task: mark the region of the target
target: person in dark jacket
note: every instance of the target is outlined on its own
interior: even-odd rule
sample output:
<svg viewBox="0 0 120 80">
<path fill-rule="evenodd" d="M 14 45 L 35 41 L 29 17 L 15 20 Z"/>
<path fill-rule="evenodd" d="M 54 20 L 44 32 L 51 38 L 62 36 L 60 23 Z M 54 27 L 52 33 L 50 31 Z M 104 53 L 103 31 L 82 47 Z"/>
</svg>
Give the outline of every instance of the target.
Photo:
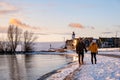
<svg viewBox="0 0 120 80">
<path fill-rule="evenodd" d="M 79 38 L 78 42 L 76 46 L 76 52 L 78 55 L 78 59 L 79 65 L 84 63 L 83 58 L 84 60 L 84 51 L 87 52 L 86 46 L 85 45 L 82 39 L 83 38 Z"/>
</svg>

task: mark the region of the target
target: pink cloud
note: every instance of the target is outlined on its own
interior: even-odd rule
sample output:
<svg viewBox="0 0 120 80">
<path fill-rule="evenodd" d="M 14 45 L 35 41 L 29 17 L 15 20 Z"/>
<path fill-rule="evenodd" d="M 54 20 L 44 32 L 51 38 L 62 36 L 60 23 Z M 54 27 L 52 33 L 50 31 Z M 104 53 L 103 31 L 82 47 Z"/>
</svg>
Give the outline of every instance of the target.
<svg viewBox="0 0 120 80">
<path fill-rule="evenodd" d="M 14 12 L 18 11 L 18 8 L 8 3 L 2 2 L 0 2 L 0 6 L 1 10 L 0 8 L 0 14 L 4 14 Z"/>
<path fill-rule="evenodd" d="M 84 26 L 79 23 L 71 23 L 70 22 L 69 27 L 78 28 L 82 29 L 85 28 Z"/>
<path fill-rule="evenodd" d="M 95 27 L 91 26 L 83 26 L 82 24 L 78 23 L 71 23 L 70 22 L 69 27 L 75 28 L 86 29 L 84 28 L 88 29 L 86 28 L 93 29 L 94 31 Z"/>
<path fill-rule="evenodd" d="M 35 27 L 33 27 L 20 21 L 21 20 L 15 19 L 14 18 L 10 20 L 10 25 L 14 25 L 22 29 L 26 30 L 30 29 L 28 30 L 41 30 L 41 28 Z"/>
</svg>

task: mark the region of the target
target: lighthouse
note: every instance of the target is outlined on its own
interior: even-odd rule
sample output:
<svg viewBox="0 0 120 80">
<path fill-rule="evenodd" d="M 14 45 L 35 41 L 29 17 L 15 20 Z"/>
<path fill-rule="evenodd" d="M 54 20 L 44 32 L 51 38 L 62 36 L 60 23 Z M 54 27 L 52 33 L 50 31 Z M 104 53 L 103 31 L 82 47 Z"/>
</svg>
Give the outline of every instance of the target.
<svg viewBox="0 0 120 80">
<path fill-rule="evenodd" d="M 75 33 L 73 31 L 72 35 L 72 39 L 76 38 L 75 37 Z"/>
</svg>

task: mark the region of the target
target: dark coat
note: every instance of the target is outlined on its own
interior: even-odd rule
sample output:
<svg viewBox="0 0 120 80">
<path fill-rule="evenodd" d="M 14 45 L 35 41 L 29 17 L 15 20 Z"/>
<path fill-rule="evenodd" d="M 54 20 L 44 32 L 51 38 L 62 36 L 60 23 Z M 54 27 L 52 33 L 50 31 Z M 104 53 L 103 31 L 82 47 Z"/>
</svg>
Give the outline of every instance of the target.
<svg viewBox="0 0 120 80">
<path fill-rule="evenodd" d="M 76 53 L 84 53 L 84 49 L 86 53 L 87 51 L 85 44 L 82 42 L 78 42 L 76 46 Z"/>
</svg>

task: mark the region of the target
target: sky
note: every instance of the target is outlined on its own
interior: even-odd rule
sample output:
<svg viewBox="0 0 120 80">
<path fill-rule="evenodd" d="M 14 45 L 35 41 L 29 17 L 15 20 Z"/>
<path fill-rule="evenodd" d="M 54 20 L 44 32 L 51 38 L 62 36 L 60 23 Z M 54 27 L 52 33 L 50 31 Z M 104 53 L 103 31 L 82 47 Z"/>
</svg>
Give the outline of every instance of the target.
<svg viewBox="0 0 120 80">
<path fill-rule="evenodd" d="M 14 25 L 24 30 L 26 30 L 30 31 L 35 34 L 38 38 L 37 41 L 42 42 L 47 42 L 62 41 L 73 38 L 71 36 L 71 35 L 74 30 L 77 39 L 77 37 L 92 37 L 96 38 L 103 37 L 115 37 L 117 34 L 117 37 L 120 37 L 120 22 L 119 24 L 120 18 L 120 1 L 118 0 L 0 0 L 0 37 L 3 37 L 1 36 L 6 35 L 7 29 L 10 24 Z"/>
</svg>

